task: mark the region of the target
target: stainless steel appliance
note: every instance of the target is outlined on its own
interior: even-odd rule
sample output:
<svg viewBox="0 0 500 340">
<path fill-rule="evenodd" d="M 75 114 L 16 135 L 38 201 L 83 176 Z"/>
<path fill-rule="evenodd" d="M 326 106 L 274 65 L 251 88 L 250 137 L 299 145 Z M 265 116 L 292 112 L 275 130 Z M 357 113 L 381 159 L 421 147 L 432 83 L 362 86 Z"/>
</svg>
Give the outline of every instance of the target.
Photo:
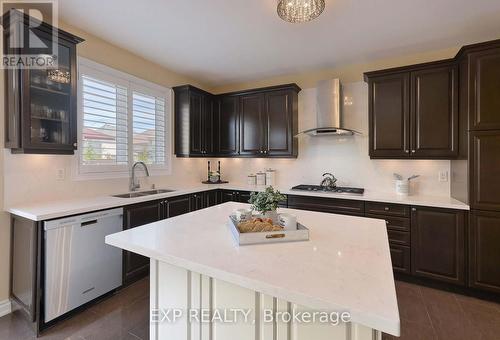
<svg viewBox="0 0 500 340">
<path fill-rule="evenodd" d="M 363 195 L 364 191 L 364 189 L 363 188 L 341 187 L 327 187 L 319 185 L 299 185 L 292 187 L 292 190 L 316 192 L 335 193 L 341 193 L 350 194 Z"/>
<path fill-rule="evenodd" d="M 45 275 L 44 284 L 45 288 L 44 305 L 44 321 L 48 322 L 122 285 L 122 250 L 105 244 L 105 236 L 122 230 L 123 207 L 109 210 L 44 222 L 44 271 Z"/>
<path fill-rule="evenodd" d="M 347 136 L 355 134 L 360 134 L 360 132 L 345 127 L 342 114 L 343 103 L 342 92 L 342 85 L 338 79 L 329 79 L 320 81 L 317 83 L 316 92 L 316 116 L 317 120 L 316 125 L 314 128 L 300 132 L 300 134 L 306 134 L 312 136 L 317 136 L 334 135 Z"/>
</svg>

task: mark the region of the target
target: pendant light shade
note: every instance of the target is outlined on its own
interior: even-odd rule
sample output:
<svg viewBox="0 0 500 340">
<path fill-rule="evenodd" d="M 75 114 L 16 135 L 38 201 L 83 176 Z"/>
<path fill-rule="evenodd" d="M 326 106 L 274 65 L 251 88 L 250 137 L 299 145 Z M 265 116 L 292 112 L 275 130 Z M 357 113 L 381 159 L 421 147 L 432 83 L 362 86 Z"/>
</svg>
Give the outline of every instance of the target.
<svg viewBox="0 0 500 340">
<path fill-rule="evenodd" d="M 277 12 L 280 18 L 288 22 L 293 23 L 300 23 L 309 21 L 316 18 L 324 11 L 325 5 L 325 0 L 279 0 L 277 7 Z"/>
</svg>

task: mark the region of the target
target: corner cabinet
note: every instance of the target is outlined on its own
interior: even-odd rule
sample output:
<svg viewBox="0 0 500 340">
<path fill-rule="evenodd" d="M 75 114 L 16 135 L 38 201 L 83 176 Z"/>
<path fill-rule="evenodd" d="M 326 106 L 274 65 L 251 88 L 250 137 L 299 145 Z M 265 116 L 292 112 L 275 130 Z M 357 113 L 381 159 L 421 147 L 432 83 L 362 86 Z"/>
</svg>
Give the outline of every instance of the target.
<svg viewBox="0 0 500 340">
<path fill-rule="evenodd" d="M 11 149 L 11 153 L 50 154 L 73 154 L 77 146 L 77 94 L 76 47 L 83 39 L 61 30 L 55 29 L 57 36 L 57 66 L 50 68 L 12 69 L 5 69 L 5 147 Z M 10 17 L 4 15 L 3 19 L 10 23 L 20 22 L 14 30 L 4 29 L 3 33 L 4 41 L 3 49 L 6 54 L 29 53 L 24 48 L 18 49 L 10 48 L 6 42 L 10 39 L 22 39 L 21 37 L 28 28 L 29 17 L 17 14 Z M 52 26 L 42 22 L 42 25 L 30 29 L 42 42 L 49 46 L 53 44 Z M 4 27 L 11 26 L 7 23 Z"/>
<path fill-rule="evenodd" d="M 174 88 L 176 119 L 175 131 L 176 153 L 177 157 L 203 157 L 207 156 L 228 157 L 261 157 L 296 158 L 298 153 L 298 141 L 294 137 L 298 132 L 298 95 L 300 88 L 295 84 L 282 85 L 217 95 L 213 96 L 206 92 L 189 85 Z M 211 105 L 202 104 L 208 102 L 202 98 L 212 98 Z"/>
<path fill-rule="evenodd" d="M 214 129 L 213 118 L 213 96 L 206 92 L 193 86 L 187 85 L 173 88 L 175 99 L 175 154 L 179 157 L 201 157 L 213 155 L 213 133 Z"/>
<path fill-rule="evenodd" d="M 369 85 L 369 153 L 371 158 L 386 159 L 452 159 L 458 157 L 458 66 L 452 61 L 436 62 L 394 69 L 365 73 L 365 79 Z"/>
</svg>

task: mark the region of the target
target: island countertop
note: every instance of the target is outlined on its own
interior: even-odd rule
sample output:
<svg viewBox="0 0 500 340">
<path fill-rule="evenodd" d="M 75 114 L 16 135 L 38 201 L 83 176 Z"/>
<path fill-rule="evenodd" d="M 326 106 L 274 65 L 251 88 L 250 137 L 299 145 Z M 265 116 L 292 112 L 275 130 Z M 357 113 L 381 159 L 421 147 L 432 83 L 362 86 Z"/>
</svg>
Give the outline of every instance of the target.
<svg viewBox="0 0 500 340">
<path fill-rule="evenodd" d="M 310 240 L 303 242 L 279 243 L 261 245 L 237 246 L 228 227 L 228 215 L 237 208 L 248 207 L 248 204 L 230 202 L 135 228 L 107 236 L 105 243 L 157 260 L 295 303 L 319 310 L 349 311 L 352 321 L 396 336 L 400 334 L 400 322 L 386 228 L 383 220 L 280 208 L 278 212 L 286 212 L 296 215 L 298 220 L 310 229 Z"/>
</svg>

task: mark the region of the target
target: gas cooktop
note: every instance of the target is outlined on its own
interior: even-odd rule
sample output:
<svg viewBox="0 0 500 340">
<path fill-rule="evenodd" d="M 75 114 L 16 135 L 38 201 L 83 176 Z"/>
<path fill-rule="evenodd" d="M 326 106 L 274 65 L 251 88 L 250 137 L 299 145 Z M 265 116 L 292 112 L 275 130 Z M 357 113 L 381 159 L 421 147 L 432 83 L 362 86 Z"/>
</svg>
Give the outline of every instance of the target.
<svg viewBox="0 0 500 340">
<path fill-rule="evenodd" d="M 328 187 L 324 187 L 317 185 L 298 185 L 293 187 L 292 186 L 292 190 L 308 191 L 313 192 L 336 193 L 354 194 L 361 195 L 364 193 L 364 189 L 360 188 L 342 187 L 334 187 L 332 188 Z"/>
</svg>

